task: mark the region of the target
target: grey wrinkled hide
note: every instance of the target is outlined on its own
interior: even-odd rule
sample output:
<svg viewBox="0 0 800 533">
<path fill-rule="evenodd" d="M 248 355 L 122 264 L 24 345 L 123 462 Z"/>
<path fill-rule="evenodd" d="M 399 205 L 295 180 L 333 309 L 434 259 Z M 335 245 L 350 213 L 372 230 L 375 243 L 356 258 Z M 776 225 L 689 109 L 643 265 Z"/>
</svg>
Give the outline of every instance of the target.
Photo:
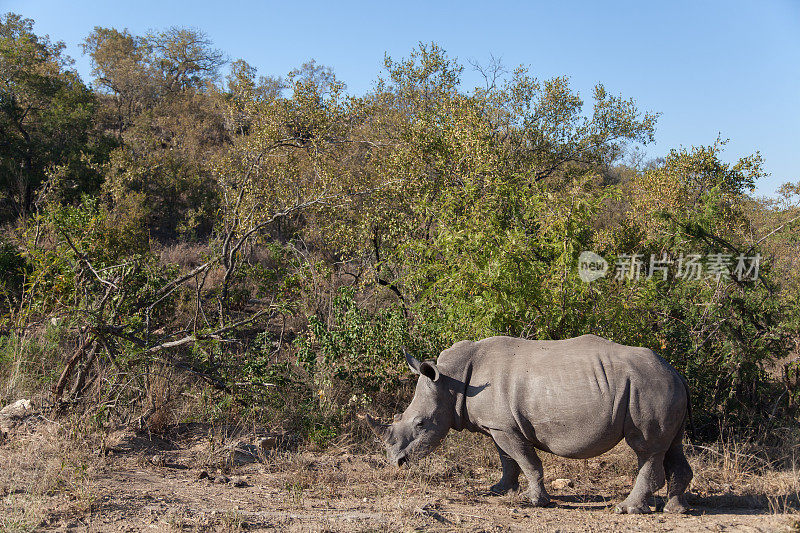
<svg viewBox="0 0 800 533">
<path fill-rule="evenodd" d="M 684 455 L 681 442 L 688 408 L 688 392 L 684 381 L 672 367 L 649 349 L 623 346 L 593 335 L 558 341 L 535 341 L 506 337 L 494 337 L 475 342 L 463 341 L 442 352 L 436 362 L 420 362 L 406 354 L 411 370 L 420 375 L 413 400 L 402 415 L 396 415 L 394 424 L 382 425 L 368 417 L 368 422 L 385 443 L 390 463 L 399 465 L 428 454 L 442 441 L 450 429 L 480 432 L 491 436 L 499 452 L 503 471 L 501 480 L 490 490 L 498 494 L 517 489 L 520 471 L 529 479 L 531 503 L 540 506 L 550 503 L 543 482 L 542 466 L 535 449 L 570 458 L 589 458 L 607 452 L 624 438 L 638 456 L 639 470 L 632 493 L 615 509 L 621 513 L 650 512 L 649 497 L 667 482 L 668 490 L 665 512 L 686 512 L 684 493 L 693 475 Z"/>
</svg>

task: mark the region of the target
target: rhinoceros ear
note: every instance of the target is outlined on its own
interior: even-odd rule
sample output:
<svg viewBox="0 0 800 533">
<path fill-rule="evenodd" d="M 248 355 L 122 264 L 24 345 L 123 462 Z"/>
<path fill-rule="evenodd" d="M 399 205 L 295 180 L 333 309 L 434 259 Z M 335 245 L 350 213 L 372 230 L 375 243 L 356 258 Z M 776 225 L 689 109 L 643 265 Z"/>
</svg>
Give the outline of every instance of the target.
<svg viewBox="0 0 800 533">
<path fill-rule="evenodd" d="M 415 358 L 410 354 L 408 352 L 405 347 L 402 347 L 402 350 L 405 357 L 408 365 L 412 373 L 417 374 L 415 375 L 420 375 L 420 370 L 421 362 Z"/>
<path fill-rule="evenodd" d="M 438 368 L 434 362 L 430 361 L 425 361 L 420 364 L 420 373 L 435 382 L 439 379 L 440 375 Z"/>
</svg>

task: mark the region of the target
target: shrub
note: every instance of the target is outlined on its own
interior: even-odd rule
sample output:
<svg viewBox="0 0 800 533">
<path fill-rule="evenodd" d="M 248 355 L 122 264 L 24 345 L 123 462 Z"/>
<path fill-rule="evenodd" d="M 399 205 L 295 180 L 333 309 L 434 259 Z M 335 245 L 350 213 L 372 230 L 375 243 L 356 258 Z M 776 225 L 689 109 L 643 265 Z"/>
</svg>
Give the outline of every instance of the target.
<svg viewBox="0 0 800 533">
<path fill-rule="evenodd" d="M 28 270 L 28 266 L 24 258 L 17 247 L 0 236 L 0 272 L 2 272 L 2 276 L 0 276 L 0 317 L 4 316 L 13 308 L 19 304 L 23 289 L 24 280 Z"/>
<path fill-rule="evenodd" d="M 407 398 L 409 373 L 402 352 L 403 345 L 416 354 L 425 353 L 426 343 L 413 336 L 409 322 L 402 307 L 395 305 L 372 311 L 357 302 L 355 289 L 343 287 L 333 297 L 329 317 L 310 316 L 308 330 L 295 340 L 296 358 L 294 362 L 270 363 L 271 346 L 265 346 L 245 365 L 248 379 L 269 386 L 266 399 L 275 408 L 292 411 L 299 430 L 313 442 L 324 444 L 342 433 L 359 412 L 369 407 L 384 415 L 396 412 Z"/>
</svg>

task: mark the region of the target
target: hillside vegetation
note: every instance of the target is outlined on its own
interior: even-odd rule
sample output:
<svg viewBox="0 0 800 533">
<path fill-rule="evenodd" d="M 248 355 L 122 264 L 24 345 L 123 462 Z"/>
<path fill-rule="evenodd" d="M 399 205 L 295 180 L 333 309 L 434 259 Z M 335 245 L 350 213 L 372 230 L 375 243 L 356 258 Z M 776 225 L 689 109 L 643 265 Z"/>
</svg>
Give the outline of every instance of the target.
<svg viewBox="0 0 800 533">
<path fill-rule="evenodd" d="M 754 184 L 765 175 L 759 153 L 730 163 L 724 157 L 725 139 L 672 150 L 666 158 L 644 161 L 641 148 L 654 140 L 658 114 L 637 109 L 635 101 L 597 85 L 591 95 L 577 95 L 566 76 L 543 80 L 524 67 L 509 72 L 498 63 L 477 67 L 486 83 L 473 89 L 460 83 L 464 66 L 435 44 L 421 44 L 402 59 L 387 57 L 374 88 L 362 96 L 350 94 L 331 68 L 310 61 L 282 77 L 256 77 L 256 68 L 242 60 L 228 61 L 200 31 L 175 27 L 138 36 L 121 29 L 96 27 L 82 45 L 92 61 L 92 80 L 81 80 L 60 44 L 35 33 L 32 21 L 7 13 L 0 24 L 0 403 L 28 398 L 95 431 L 131 425 L 158 433 L 182 421 L 255 423 L 288 432 L 323 447 L 345 435 L 366 435 L 357 413 L 393 414 L 408 400 L 412 385 L 400 350 L 403 345 L 423 360 L 460 340 L 505 335 L 557 340 L 591 332 L 624 344 L 650 347 L 672 363 L 691 384 L 695 439 L 747 438 L 783 451 L 779 459 L 790 461 L 796 452 L 800 370 L 796 348 L 799 328 L 798 228 L 800 184 L 786 184 L 777 199 L 754 198 Z M 606 275 L 590 282 L 582 280 L 579 256 L 591 250 L 609 262 Z"/>
</svg>

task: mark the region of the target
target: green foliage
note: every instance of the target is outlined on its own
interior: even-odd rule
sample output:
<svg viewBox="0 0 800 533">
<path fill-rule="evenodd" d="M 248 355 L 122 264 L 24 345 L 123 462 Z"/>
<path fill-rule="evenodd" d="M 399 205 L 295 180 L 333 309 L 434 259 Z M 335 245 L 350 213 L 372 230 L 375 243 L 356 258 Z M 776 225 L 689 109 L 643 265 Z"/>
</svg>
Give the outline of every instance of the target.
<svg viewBox="0 0 800 533">
<path fill-rule="evenodd" d="M 274 351 L 266 335 L 258 355 L 250 359 L 244 366 L 249 382 L 262 384 L 269 391 L 261 397 L 274 408 L 294 413 L 295 429 L 308 437 L 310 441 L 322 445 L 338 436 L 357 413 L 368 407 L 391 413 L 403 399 L 397 396 L 409 373 L 400 349 L 404 346 L 418 354 L 425 354 L 424 342 L 412 335 L 404 312 L 400 307 L 394 306 L 370 312 L 356 304 L 354 289 L 342 288 L 334 296 L 331 306 L 331 315 L 326 319 L 316 316 L 309 317 L 309 330 L 295 340 L 296 359 L 294 364 L 274 362 Z"/>
<path fill-rule="evenodd" d="M 0 317 L 6 315 L 10 310 L 18 305 L 22 294 L 24 281 L 28 270 L 26 261 L 15 245 L 0 236 L 0 270 L 3 274 L 0 280 Z"/>
<path fill-rule="evenodd" d="M 592 232 L 590 222 L 602 198 L 576 191 L 573 197 L 561 198 L 521 177 L 484 184 L 481 189 L 471 188 L 448 190 L 443 196 L 441 221 L 431 242 L 419 242 L 411 245 L 411 255 L 420 261 L 415 265 L 413 285 L 421 291 L 420 303 L 437 317 L 437 322 L 445 329 L 439 334 L 451 343 L 464 338 L 476 339 L 498 334 L 539 338 L 565 338 L 585 331 L 589 287 L 578 279 L 574 266 L 578 254 L 589 246 Z"/>
<path fill-rule="evenodd" d="M 104 185 L 104 191 L 111 202 L 115 216 L 125 220 L 127 224 L 149 229 L 154 236 L 166 241 L 180 235 L 186 240 L 192 241 L 210 235 L 213 225 L 213 217 L 218 207 L 216 185 L 211 179 L 206 169 L 184 148 L 186 143 L 196 143 L 197 139 L 188 138 L 190 131 L 175 132 L 173 140 L 165 145 L 161 136 L 149 130 L 148 124 L 129 132 L 126 145 L 112 152 L 106 170 L 108 177 Z"/>
<path fill-rule="evenodd" d="M 792 384 L 791 388 L 787 387 L 787 391 L 791 399 L 791 403 L 795 406 L 800 406 L 800 361 L 794 361 L 787 364 L 785 368 L 785 372 L 787 381 L 787 385 Z"/>
<path fill-rule="evenodd" d="M 402 309 L 398 306 L 382 309 L 372 315 L 357 306 L 352 289 L 341 289 L 334 297 L 331 308 L 331 316 L 329 322 L 315 316 L 309 317 L 309 332 L 298 340 L 298 362 L 320 387 L 340 389 L 344 386 L 350 390 L 341 390 L 340 395 L 372 393 L 396 389 L 400 379 L 406 372 L 401 350 L 404 345 L 413 351 L 417 346 L 409 334 L 407 321 Z"/>
<path fill-rule="evenodd" d="M 150 228 L 153 235 L 163 240 L 173 239 L 178 236 L 191 240 L 207 236 L 213 228 L 213 217 L 218 207 L 216 185 L 206 164 L 211 154 L 227 140 L 221 108 L 221 97 L 210 85 L 222 63 L 222 56 L 202 33 L 195 30 L 175 27 L 143 36 L 135 36 L 126 31 L 97 27 L 84 42 L 84 51 L 91 56 L 97 86 L 102 92 L 103 113 L 100 119 L 106 128 L 115 130 L 119 145 L 110 155 L 108 164 L 103 168 L 106 178 L 103 191 L 121 217 L 132 211 L 137 216 L 136 223 Z"/>
<path fill-rule="evenodd" d="M 84 85 L 76 73 L 68 69 L 71 60 L 62 55 L 64 43 L 54 43 L 33 33 L 33 21 L 11 13 L 0 17 L 0 70 L 3 74 L 3 82 L 0 86 L 0 134 L 4 140 L 0 145 L 0 187 L 3 191 L 0 220 L 27 215 L 33 207 L 35 192 L 45 181 L 52 167 L 58 167 L 61 177 L 60 195 L 69 201 L 81 193 L 96 191 L 101 179 L 89 161 L 93 157 L 102 158 L 107 149 L 103 140 L 92 132 L 96 101 L 94 94 Z"/>
<path fill-rule="evenodd" d="M 141 228 L 117 224 L 93 197 L 84 197 L 83 203 L 77 206 L 55 205 L 39 214 L 28 229 L 24 255 L 29 268 L 25 289 L 25 295 L 27 319 L 72 308 L 75 311 L 91 309 L 102 297 L 100 276 L 86 270 L 85 260 L 90 262 L 94 269 L 107 270 L 117 268 L 126 282 L 133 283 L 127 297 L 136 298 L 141 284 L 146 286 L 148 282 L 140 278 L 147 269 L 147 262 L 143 257 L 147 245 L 146 234 L 141 233 Z M 45 237 L 52 242 L 53 246 L 38 246 L 37 242 Z M 114 302 L 121 305 L 125 302 Z"/>
</svg>

